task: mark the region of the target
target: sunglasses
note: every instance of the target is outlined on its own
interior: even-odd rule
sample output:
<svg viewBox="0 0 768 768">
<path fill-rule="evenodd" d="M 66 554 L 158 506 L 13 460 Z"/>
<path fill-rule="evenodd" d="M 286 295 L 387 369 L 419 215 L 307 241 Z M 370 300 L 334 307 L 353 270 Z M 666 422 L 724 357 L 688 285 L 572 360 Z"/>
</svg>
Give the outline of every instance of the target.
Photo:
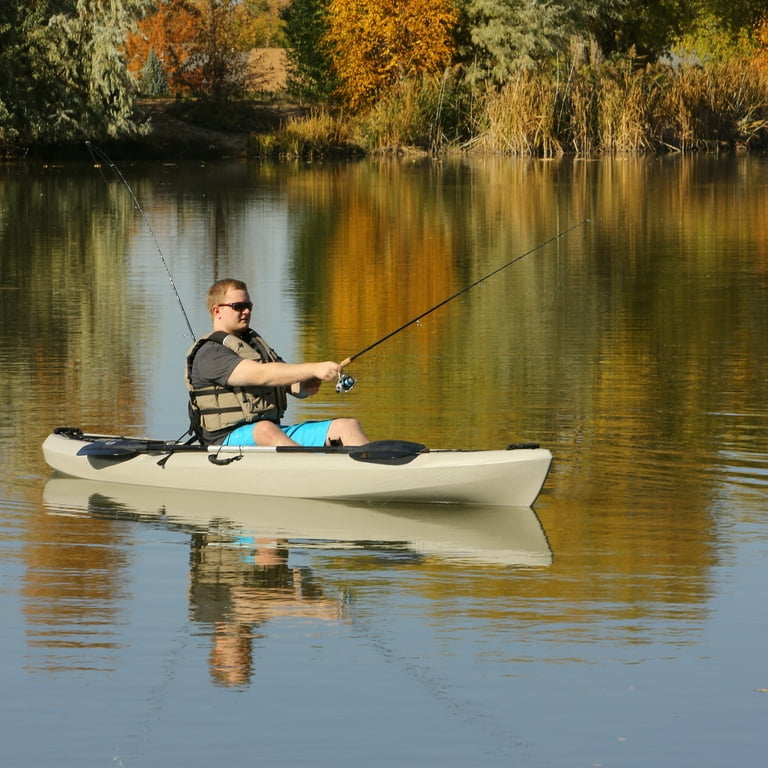
<svg viewBox="0 0 768 768">
<path fill-rule="evenodd" d="M 253 306 L 252 302 L 236 302 L 232 303 L 222 303 L 217 306 L 224 306 L 232 308 L 235 311 L 239 313 L 246 310 L 251 311 Z"/>
</svg>

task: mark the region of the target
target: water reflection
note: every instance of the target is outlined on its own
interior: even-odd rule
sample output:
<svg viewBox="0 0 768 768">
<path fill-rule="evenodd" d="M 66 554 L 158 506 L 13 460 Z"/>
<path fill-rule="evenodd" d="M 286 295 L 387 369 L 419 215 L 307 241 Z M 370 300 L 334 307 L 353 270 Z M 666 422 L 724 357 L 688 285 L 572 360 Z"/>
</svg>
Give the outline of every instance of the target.
<svg viewBox="0 0 768 768">
<path fill-rule="evenodd" d="M 189 597 L 191 619 L 203 625 L 211 637 L 210 672 L 215 681 L 226 686 L 243 685 L 250 683 L 253 669 L 253 643 L 268 630 L 269 621 L 285 618 L 338 622 L 344 619 L 344 597 L 327 598 L 321 585 L 310 568 L 289 565 L 292 542 L 284 539 L 269 539 L 243 535 L 237 536 L 196 532 L 191 535 L 191 563 Z"/>
<path fill-rule="evenodd" d="M 435 505 L 435 509 L 394 505 L 380 508 L 364 505 L 187 492 L 173 489 L 152 489 L 55 477 L 47 482 L 43 497 L 48 516 L 70 529 L 56 532 L 63 541 L 75 540 L 79 555 L 66 569 L 55 559 L 35 565 L 54 582 L 94 583 L 94 574 L 114 563 L 114 570 L 98 578 L 99 590 L 66 595 L 67 610 L 85 634 L 98 636 L 103 626 L 93 616 L 103 617 L 120 594 L 105 587 L 125 578 L 121 561 L 112 557 L 121 544 L 115 537 L 104 541 L 99 557 L 89 558 L 87 548 L 101 529 L 125 528 L 127 522 L 158 525 L 189 534 L 191 551 L 188 599 L 191 618 L 210 639 L 209 669 L 214 681 L 223 685 L 246 685 L 252 677 L 254 643 L 269 630 L 270 623 L 284 619 L 338 622 L 355 620 L 346 610 L 346 599 L 370 567 L 404 569 L 413 575 L 413 589 L 420 589 L 432 579 L 426 575 L 447 567 L 458 577 L 464 571 L 479 595 L 483 594 L 482 581 L 499 579 L 499 568 L 548 568 L 553 556 L 538 518 L 532 509 Z M 90 646 L 64 634 L 63 626 L 32 587 L 26 591 L 28 616 L 35 616 L 52 655 L 61 642 L 69 642 L 79 655 L 87 658 Z M 343 578 L 348 587 L 323 586 L 323 574 L 338 557 L 343 557 Z M 293 564 L 294 559 L 316 561 L 317 567 Z"/>
<path fill-rule="evenodd" d="M 355 548 L 359 542 L 390 544 L 394 542 L 413 550 L 459 564 L 471 562 L 488 565 L 545 567 L 551 564 L 553 556 L 536 513 L 530 508 L 457 505 L 379 505 L 187 491 L 176 489 L 154 488 L 54 477 L 45 486 L 43 500 L 49 509 L 92 514 L 116 514 L 209 530 L 211 526 L 266 540 L 311 540 L 332 541 Z"/>
<path fill-rule="evenodd" d="M 28 669 L 47 672 L 96 670 L 106 672 L 114 669 L 117 651 L 120 647 L 118 626 L 129 595 L 126 588 L 131 561 L 129 532 L 121 521 L 105 517 L 89 518 L 59 508 L 46 515 L 35 516 L 27 533 L 24 554 L 26 569 L 22 590 L 27 642 L 29 650 Z"/>
<path fill-rule="evenodd" d="M 202 168 L 136 166 L 127 174 L 158 235 L 196 328 L 208 328 L 201 301 L 212 279 L 236 273 L 252 284 L 258 326 L 289 359 L 350 355 L 463 286 L 587 215 L 593 222 L 585 231 L 543 250 L 354 363 L 359 384 L 347 398 L 328 396 L 291 406 L 296 419 L 355 413 L 376 437 L 396 437 L 452 447 L 493 447 L 528 438 L 553 449 L 556 458 L 539 510 L 559 563 L 551 575 L 566 600 L 583 601 L 594 574 L 603 605 L 632 592 L 641 603 L 655 593 L 688 604 L 705 604 L 711 592 L 711 574 L 731 544 L 727 531 L 735 516 L 758 516 L 765 487 L 765 455 L 761 441 L 765 423 L 768 304 L 768 179 L 763 158 L 619 158 L 606 162 L 461 160 L 442 164 L 368 163 L 296 167 L 231 164 Z M 92 168 L 41 169 L 0 179 L 6 205 L 0 228 L 3 253 L 0 356 L 9 380 L 0 397 L 0 454 L 4 489 L 19 475 L 48 477 L 38 447 L 53 425 L 67 423 L 100 431 L 176 437 L 186 428 L 181 365 L 189 341 L 144 225 L 117 184 L 107 187 Z M 529 597 L 548 595 L 547 584 L 526 584 Z M 26 440 L 15 439 L 23 412 Z M 692 575 L 678 581 L 672 564 Z"/>
<path fill-rule="evenodd" d="M 170 634 L 190 657 L 182 685 L 169 687 L 166 717 L 144 713 L 168 742 L 147 741 L 147 754 L 176 754 L 179 743 L 198 744 L 214 704 L 233 762 L 253 756 L 252 722 L 268 723 L 277 761 L 291 743 L 295 763 L 316 759 L 284 711 L 319 725 L 318 754 L 329 738 L 370 755 L 370 706 L 383 715 L 381 733 L 412 734 L 413 722 L 391 724 L 424 668 L 449 696 L 431 698 L 435 725 L 418 756 L 435 760 L 434 744 L 444 744 L 446 704 L 465 723 L 478 722 L 450 700 L 452 691 L 487 705 L 483 719 L 501 727 L 478 734 L 476 754 L 499 745 L 496 730 L 532 746 L 527 763 L 609 763 L 604 736 L 634 730 L 638 738 L 614 760 L 651 765 L 674 744 L 724 765 L 733 757 L 733 732 L 753 763 L 761 756 L 757 673 L 765 653 L 761 601 L 765 580 L 768 384 L 768 178 L 766 157 L 685 157 L 513 162 L 494 159 L 298 166 L 245 164 L 124 169 L 157 234 L 196 330 L 208 329 L 202 297 L 216 277 L 240 276 L 251 286 L 257 326 L 289 360 L 340 358 L 352 354 L 480 276 L 586 216 L 593 222 L 585 232 L 540 251 L 354 362 L 358 386 L 345 398 L 328 395 L 292 406 L 295 419 L 357 415 L 375 437 L 411 439 L 437 446 L 489 448 L 530 439 L 552 449 L 556 460 L 534 515 L 516 533 L 489 521 L 428 520 L 363 508 L 345 521 L 259 509 L 264 518 L 239 520 L 212 498 L 219 521 L 197 514 L 193 502 L 139 501 L 92 487 L 71 493 L 53 480 L 42 512 L 40 498 L 48 474 L 39 447 L 53 426 L 66 423 L 94 431 L 176 437 L 187 427 L 181 369 L 189 339 L 144 225 L 121 190 L 107 187 L 91 167 L 1 169 L 0 178 L 0 363 L 6 378 L 0 393 L 0 596 L 10 605 L 3 649 L 26 693 L 20 707 L 9 698 L 6 723 L 19 737 L 21 761 L 40 740 L 28 712 L 48 713 L 49 741 L 76 750 L 100 735 L 112 750 L 126 721 L 121 710 L 103 707 L 107 696 L 125 704 L 132 687 L 154 686 Z M 256 670 L 259 651 L 275 651 L 275 674 L 268 701 L 254 683 L 249 701 L 210 688 L 208 654 L 214 644 L 231 641 L 243 656 L 221 672 Z M 188 594 L 187 552 L 204 561 L 201 591 L 227 594 L 200 622 L 206 601 Z M 343 687 L 350 651 L 360 657 L 361 691 Z M 317 680 L 328 718 L 318 720 L 317 696 L 295 697 L 295 687 Z M 339 666 L 315 664 L 308 643 L 340 656 Z M 28 685 L 18 668 L 46 670 L 44 685 Z M 616 691 L 632 673 L 641 681 L 629 702 Z M 212 751 L 182 756 L 193 765 L 217 760 Z M 141 546 L 153 533 L 167 537 L 159 548 Z M 390 688 L 397 669 L 417 672 Z M 290 619 L 282 611 L 329 616 Z M 262 568 L 249 557 L 277 556 Z M 394 763 L 413 745 L 406 736 Z"/>
</svg>

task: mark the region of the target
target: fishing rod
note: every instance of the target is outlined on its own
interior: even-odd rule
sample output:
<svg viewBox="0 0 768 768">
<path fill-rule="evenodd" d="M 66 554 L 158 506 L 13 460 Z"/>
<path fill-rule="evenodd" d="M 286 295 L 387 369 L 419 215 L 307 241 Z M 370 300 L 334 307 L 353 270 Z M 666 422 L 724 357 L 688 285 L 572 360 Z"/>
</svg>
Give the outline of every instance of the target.
<svg viewBox="0 0 768 768">
<path fill-rule="evenodd" d="M 89 141 L 84 142 L 95 164 L 100 168 L 102 163 L 106 164 L 131 196 L 135 209 L 139 212 L 155 244 L 159 258 L 165 270 L 193 342 L 196 338 L 168 265 L 156 236 L 147 217 L 132 188 L 120 170 L 106 153 Z M 101 174 L 106 183 L 106 178 Z"/>
<path fill-rule="evenodd" d="M 581 221 L 569 227 L 483 276 L 420 314 L 363 349 L 347 358 L 340 363 L 343 369 L 358 358 L 448 303 L 486 280 L 547 245 L 560 239 L 570 232 L 591 221 L 586 218 Z M 347 392 L 355 385 L 355 378 L 340 372 L 338 383 L 336 387 L 337 392 Z"/>
</svg>

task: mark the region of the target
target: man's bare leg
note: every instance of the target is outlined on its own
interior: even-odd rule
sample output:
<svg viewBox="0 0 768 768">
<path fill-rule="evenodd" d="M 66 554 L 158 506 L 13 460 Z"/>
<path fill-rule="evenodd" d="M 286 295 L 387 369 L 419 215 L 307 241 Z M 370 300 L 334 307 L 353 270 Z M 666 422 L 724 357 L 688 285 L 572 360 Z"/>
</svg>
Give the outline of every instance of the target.
<svg viewBox="0 0 768 768">
<path fill-rule="evenodd" d="M 339 418 L 333 420 L 329 428 L 326 443 L 330 445 L 334 441 L 340 441 L 343 446 L 351 446 L 364 445 L 370 441 L 358 420 L 353 418 Z"/>
<path fill-rule="evenodd" d="M 294 446 L 298 444 L 285 434 L 279 426 L 270 421 L 257 421 L 253 427 L 253 433 L 254 441 L 257 446 Z"/>
</svg>

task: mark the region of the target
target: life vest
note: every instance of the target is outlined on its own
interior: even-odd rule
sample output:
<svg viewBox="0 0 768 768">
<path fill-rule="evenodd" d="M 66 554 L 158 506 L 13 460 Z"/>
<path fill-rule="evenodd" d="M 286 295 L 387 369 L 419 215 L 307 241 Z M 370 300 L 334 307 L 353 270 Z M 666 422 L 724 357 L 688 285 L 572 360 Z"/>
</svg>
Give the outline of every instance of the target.
<svg viewBox="0 0 768 768">
<path fill-rule="evenodd" d="M 229 387 L 212 383 L 203 388 L 194 389 L 191 374 L 194 357 L 205 343 L 219 343 L 236 353 L 240 357 L 261 362 L 277 362 L 282 360 L 255 331 L 249 329 L 243 338 L 217 330 L 197 340 L 188 353 L 186 361 L 185 379 L 190 398 L 190 416 L 193 430 L 202 440 L 201 429 L 208 433 L 227 431 L 238 425 L 263 420 L 280 421 L 287 407 L 286 387 L 263 386 Z"/>
</svg>

